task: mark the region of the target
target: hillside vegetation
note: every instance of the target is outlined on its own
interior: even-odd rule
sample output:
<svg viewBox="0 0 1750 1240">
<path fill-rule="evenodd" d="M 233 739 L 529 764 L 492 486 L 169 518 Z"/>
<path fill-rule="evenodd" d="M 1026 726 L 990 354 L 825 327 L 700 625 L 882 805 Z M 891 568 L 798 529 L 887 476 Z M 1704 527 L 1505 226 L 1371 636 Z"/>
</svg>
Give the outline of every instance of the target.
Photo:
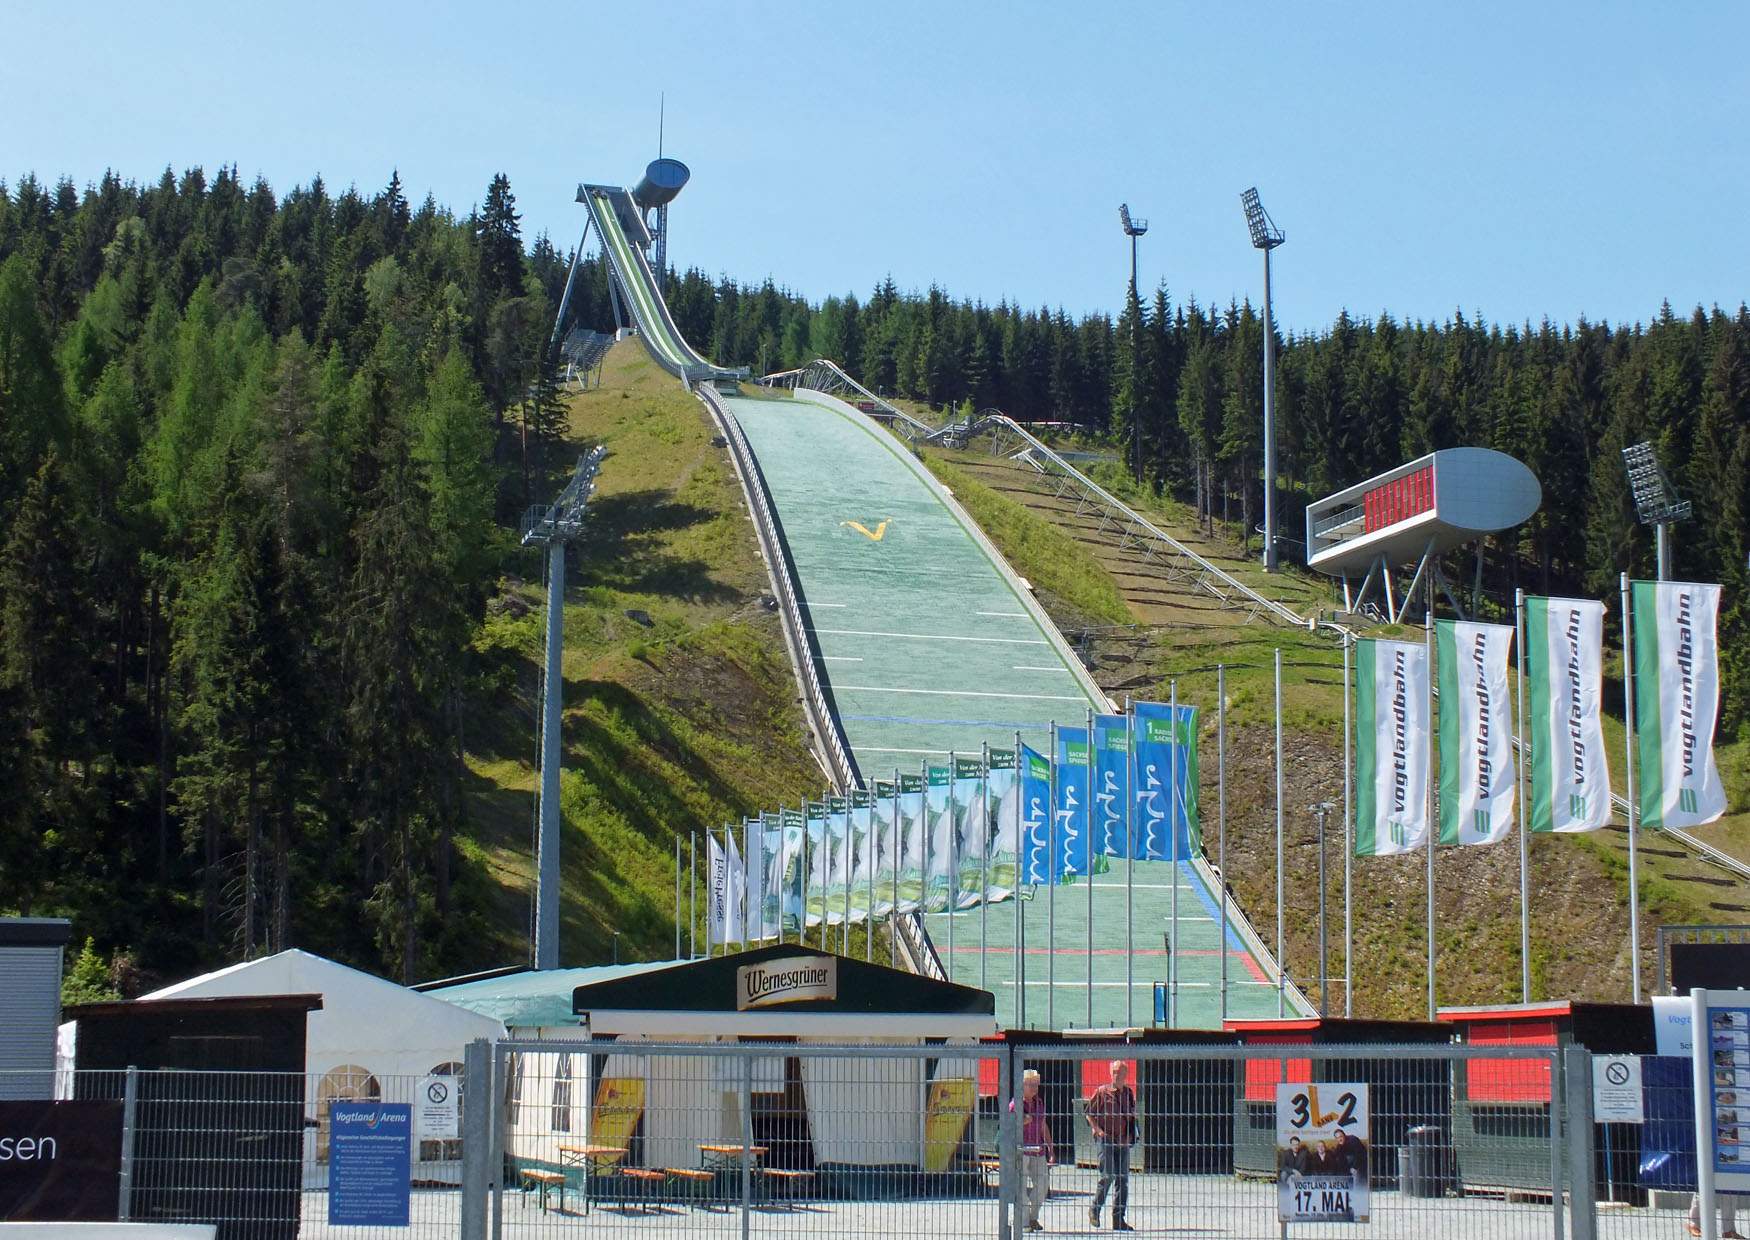
<svg viewBox="0 0 1750 1240">
<path fill-rule="evenodd" d="M 1088 597 L 1105 598 L 1107 590 L 1040 590 L 1040 600 L 1093 661 L 1097 678 L 1109 693 L 1164 701 L 1174 681 L 1181 700 L 1202 705 L 1202 801 L 1207 852 L 1215 861 L 1218 847 L 1215 735 L 1216 665 L 1224 665 L 1228 712 L 1227 877 L 1248 914 L 1271 942 L 1275 919 L 1274 650 L 1283 651 L 1287 968 L 1308 993 L 1317 993 L 1317 835 L 1310 804 L 1343 799 L 1342 660 L 1336 641 L 1225 610 L 1119 541 L 1092 516 L 1051 495 L 1037 474 L 1000 457 L 929 451 L 930 467 L 951 484 L 1024 576 L 1041 569 L 1036 549 L 1049 546 L 1057 580 L 1115 584 L 1129 611 L 1130 630 L 1090 625 Z M 1629 988 L 1626 833 L 1619 825 L 1588 836 L 1532 839 L 1532 979 L 1534 997 L 1626 998 Z M 1492 848 L 1442 849 L 1437 858 L 1435 903 L 1439 998 L 1443 1004 L 1517 1001 L 1520 965 L 1518 845 L 1510 840 Z M 1425 859 L 1417 856 L 1354 860 L 1356 1012 L 1363 1015 L 1417 1017 L 1425 1010 Z M 1741 921 L 1750 910 L 1750 894 L 1736 876 L 1649 832 L 1640 844 L 1644 983 L 1652 984 L 1657 925 Z M 1125 498 L 1209 560 L 1305 613 L 1332 606 L 1330 587 L 1291 570 L 1272 577 L 1255 568 L 1223 525 L 1204 526 L 1187 507 L 1131 487 Z M 1719 753 L 1735 813 L 1697 834 L 1740 857 L 1750 858 L 1750 746 L 1728 738 Z M 1341 1004 L 1343 847 L 1340 816 L 1332 816 L 1327 835 L 1327 898 L 1333 1002 Z M 1607 731 L 1621 791 L 1620 668 L 1607 668 Z M 1060 563 L 1066 542 L 1078 551 L 1074 566 Z"/>
</svg>

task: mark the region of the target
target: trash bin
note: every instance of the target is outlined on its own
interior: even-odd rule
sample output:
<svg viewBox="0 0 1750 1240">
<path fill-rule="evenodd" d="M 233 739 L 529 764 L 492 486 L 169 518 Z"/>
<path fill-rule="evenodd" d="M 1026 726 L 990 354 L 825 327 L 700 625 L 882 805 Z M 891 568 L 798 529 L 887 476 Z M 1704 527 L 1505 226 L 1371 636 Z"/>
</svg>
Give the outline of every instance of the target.
<svg viewBox="0 0 1750 1240">
<path fill-rule="evenodd" d="M 1402 1148 L 1400 1170 L 1400 1188 L 1405 1196 L 1417 1198 L 1436 1198 L 1444 1196 L 1455 1188 L 1455 1152 L 1445 1140 L 1441 1128 L 1431 1125 L 1409 1127 L 1406 1133 L 1407 1144 Z"/>
</svg>

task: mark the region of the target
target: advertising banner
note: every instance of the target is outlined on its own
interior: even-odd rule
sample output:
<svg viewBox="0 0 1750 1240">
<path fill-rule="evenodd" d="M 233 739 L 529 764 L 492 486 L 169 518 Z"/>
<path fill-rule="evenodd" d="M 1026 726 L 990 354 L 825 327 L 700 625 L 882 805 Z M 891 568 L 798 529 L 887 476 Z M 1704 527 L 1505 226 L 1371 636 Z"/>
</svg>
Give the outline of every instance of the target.
<svg viewBox="0 0 1750 1240">
<path fill-rule="evenodd" d="M 1440 808 L 1440 843 L 1451 845 L 1487 845 L 1503 839 L 1514 825 L 1517 777 L 1513 751 L 1508 664 L 1514 631 L 1510 626 L 1442 620 L 1436 623 L 1436 648 L 1439 678 Z"/>
<path fill-rule="evenodd" d="M 1089 764 L 1088 736 L 1085 728 L 1059 726 L 1056 730 L 1055 777 L 1055 843 L 1060 855 L 1059 868 L 1064 875 L 1086 876 L 1089 872 L 1090 856 L 1089 843 L 1088 786 Z"/>
<path fill-rule="evenodd" d="M 1640 816 L 1641 826 L 1687 828 L 1711 823 L 1723 815 L 1727 802 L 1712 748 L 1719 705 L 1716 623 L 1721 587 L 1692 582 L 1631 582 Z"/>
<path fill-rule="evenodd" d="M 44 1101 L 0 1101 L 0 1222 L 42 1221 L 65 1222 L 113 1221 L 117 1219 L 120 1184 L 123 1106 L 121 1101 Z"/>
<path fill-rule="evenodd" d="M 1529 825 L 1534 832 L 1585 832 L 1599 829 L 1608 822 L 1611 811 L 1608 765 L 1601 720 L 1602 656 L 1604 605 L 1598 601 L 1534 597 L 1525 599 L 1526 669 L 1529 717 L 1525 724 L 1531 751 Z"/>
<path fill-rule="evenodd" d="M 1196 708 L 1191 706 L 1140 702 L 1135 704 L 1133 737 L 1135 754 L 1132 782 L 1135 811 L 1133 860 L 1185 860 L 1201 851 L 1197 797 Z"/>
<path fill-rule="evenodd" d="M 993 901 L 1007 899 L 1015 887 L 1020 851 L 1020 793 L 1015 751 L 992 749 L 989 753 L 986 800 L 991 819 L 992 839 L 987 898 Z"/>
<path fill-rule="evenodd" d="M 1430 744 L 1428 661 L 1424 644 L 1365 639 L 1356 642 L 1356 854 L 1363 857 L 1403 854 L 1421 847 L 1427 838 Z"/>
<path fill-rule="evenodd" d="M 1276 1113 L 1279 1222 L 1366 1223 L 1370 1221 L 1370 1120 L 1367 1084 L 1279 1084 L 1276 1088 Z"/>
<path fill-rule="evenodd" d="M 1094 786 L 1091 794 L 1093 823 L 1091 846 L 1100 855 L 1125 857 L 1130 855 L 1128 810 L 1130 806 L 1128 791 L 1130 746 L 1129 717 L 1118 715 L 1096 715 L 1094 721 Z"/>
<path fill-rule="evenodd" d="M 1020 790 L 1021 836 L 1022 858 L 1021 862 L 1022 882 L 1031 885 L 1057 883 L 1060 877 L 1054 866 L 1049 808 L 1050 765 L 1044 756 L 1023 745 L 1021 749 Z"/>
</svg>

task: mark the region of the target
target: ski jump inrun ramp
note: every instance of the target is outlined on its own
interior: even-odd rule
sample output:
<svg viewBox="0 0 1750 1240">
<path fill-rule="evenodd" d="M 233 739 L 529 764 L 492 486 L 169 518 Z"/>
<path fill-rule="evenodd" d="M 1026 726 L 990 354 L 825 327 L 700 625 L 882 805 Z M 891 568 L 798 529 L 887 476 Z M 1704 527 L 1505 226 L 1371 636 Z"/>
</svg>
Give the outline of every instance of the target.
<svg viewBox="0 0 1750 1240">
<path fill-rule="evenodd" d="M 786 638 L 823 763 L 840 787 L 862 786 L 984 747 L 1011 748 L 1018 737 L 1044 753 L 1051 722 L 1081 728 L 1088 713 L 1115 710 L 1027 588 L 960 505 L 905 445 L 875 421 L 833 396 L 805 388 L 788 395 L 745 396 L 681 337 L 641 249 L 649 238 L 625 190 L 586 185 L 583 196 L 625 305 L 653 359 L 696 391 L 725 431 L 784 613 Z M 1219 1027 L 1224 956 L 1229 1017 L 1307 1016 L 1310 1005 L 1292 983 L 1279 983 L 1276 964 L 1231 898 L 1223 917 L 1219 880 L 1201 857 L 1177 862 L 1113 862 L 1093 883 L 1089 952 L 1090 896 L 1086 885 L 1070 885 L 1024 902 L 1028 1024 L 1105 1027 L 1154 1023 L 1154 984 L 1170 977 L 1169 951 L 1177 953 L 1177 1027 Z M 952 980 L 995 991 L 1000 1019 L 1015 1018 L 1016 920 L 1011 904 L 989 907 L 927 918 L 930 935 Z M 1130 983 L 1125 975 L 1127 933 L 1135 943 Z M 1177 935 L 1167 933 L 1176 902 Z"/>
</svg>

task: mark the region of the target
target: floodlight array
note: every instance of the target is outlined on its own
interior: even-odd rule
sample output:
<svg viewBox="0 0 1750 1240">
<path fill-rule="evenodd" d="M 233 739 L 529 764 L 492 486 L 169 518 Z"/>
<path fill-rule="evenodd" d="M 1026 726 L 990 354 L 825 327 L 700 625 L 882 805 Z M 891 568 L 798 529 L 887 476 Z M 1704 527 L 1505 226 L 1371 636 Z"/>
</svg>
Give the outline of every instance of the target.
<svg viewBox="0 0 1750 1240">
<path fill-rule="evenodd" d="M 1692 514 L 1691 503 L 1679 499 L 1659 463 L 1651 441 L 1644 441 L 1623 449 L 1622 454 L 1639 520 L 1643 524 L 1658 525 L 1686 519 Z"/>
<path fill-rule="evenodd" d="M 1241 197 L 1253 247 L 1268 250 L 1284 243 L 1285 236 L 1275 225 L 1262 206 L 1257 189 L 1253 187 L 1243 192 Z"/>
</svg>

